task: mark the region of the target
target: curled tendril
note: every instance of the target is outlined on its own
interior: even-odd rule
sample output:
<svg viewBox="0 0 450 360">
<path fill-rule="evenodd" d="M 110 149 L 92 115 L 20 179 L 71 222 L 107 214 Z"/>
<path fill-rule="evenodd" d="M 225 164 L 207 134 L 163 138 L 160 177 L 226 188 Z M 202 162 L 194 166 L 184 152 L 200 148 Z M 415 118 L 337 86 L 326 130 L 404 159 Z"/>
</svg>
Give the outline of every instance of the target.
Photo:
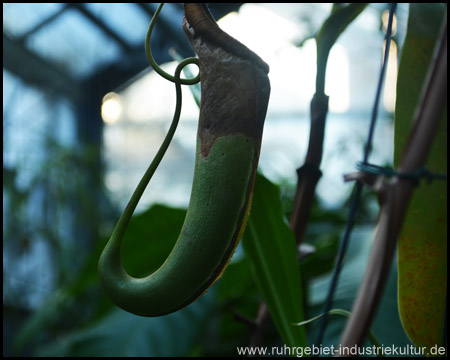
<svg viewBox="0 0 450 360">
<path fill-rule="evenodd" d="M 128 225 L 134 211 L 144 191 L 153 175 L 160 163 L 175 133 L 180 118 L 182 103 L 182 96 L 181 85 L 192 85 L 200 82 L 200 74 L 193 78 L 189 79 L 181 79 L 181 72 L 186 65 L 193 64 L 198 65 L 198 58 L 186 58 L 177 65 L 175 72 L 173 76 L 161 69 L 155 61 L 151 53 L 150 44 L 150 38 L 154 24 L 164 4 L 160 4 L 151 21 L 148 31 L 145 44 L 147 59 L 156 72 L 169 81 L 174 82 L 176 89 L 176 106 L 172 122 L 164 140 L 154 158 L 136 188 L 127 206 L 119 220 L 114 231 L 113 237 L 115 233 L 123 235 Z"/>
<path fill-rule="evenodd" d="M 194 85 L 200 81 L 200 74 L 190 79 L 182 79 L 180 76 L 178 79 L 174 76 L 171 75 L 166 72 L 158 65 L 153 57 L 151 50 L 151 44 L 150 42 L 153 29 L 160 12 L 161 12 L 164 3 L 161 3 L 153 16 L 148 29 L 146 37 L 145 46 L 145 51 L 147 59 L 150 64 L 157 73 L 161 76 L 167 80 L 175 83 L 179 82 L 180 84 L 187 85 Z M 193 57 L 191 57 L 179 62 L 182 68 L 190 64 L 194 64 L 199 66 L 198 59 Z"/>
</svg>

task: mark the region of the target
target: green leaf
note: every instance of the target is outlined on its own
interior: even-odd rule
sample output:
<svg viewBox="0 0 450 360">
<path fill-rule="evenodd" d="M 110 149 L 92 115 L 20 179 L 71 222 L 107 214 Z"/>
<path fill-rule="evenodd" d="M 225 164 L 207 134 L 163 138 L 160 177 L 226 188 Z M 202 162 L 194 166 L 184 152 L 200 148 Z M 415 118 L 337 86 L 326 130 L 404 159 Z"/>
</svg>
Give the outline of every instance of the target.
<svg viewBox="0 0 450 360">
<path fill-rule="evenodd" d="M 243 246 L 246 254 L 250 260 L 255 279 L 280 335 L 287 346 L 307 346 L 305 329 L 291 325 L 303 320 L 303 307 L 301 281 L 294 236 L 289 226 L 283 217 L 279 192 L 279 188 L 258 174 L 255 182 L 252 209 L 243 241 Z"/>
<path fill-rule="evenodd" d="M 447 279 L 447 183 L 439 180 L 427 185 L 422 181 L 420 186 L 414 192 L 403 227 L 398 246 L 399 311 L 403 326 L 410 340 L 417 346 L 429 347 L 441 344 L 444 321 Z M 445 8 L 442 4 L 423 3 L 419 4 L 410 4 L 408 28 L 400 63 L 397 88 L 397 98 L 395 118 L 395 140 L 394 161 L 395 167 L 399 165 L 403 149 L 412 125 L 412 120 L 437 38 L 439 34 Z M 447 172 L 447 127 L 446 114 L 443 114 L 442 120 L 427 160 L 426 167 L 433 172 Z"/>
<path fill-rule="evenodd" d="M 208 292 L 192 305 L 177 312 L 163 317 L 149 318 L 136 316 L 117 308 L 109 313 L 94 324 L 90 324 L 64 335 L 60 336 L 47 345 L 38 350 L 37 356 L 45 357 L 53 356 L 89 357 L 93 356 L 112 357 L 139 357 L 143 356 L 174 357 L 186 356 L 200 342 L 205 330 L 208 320 L 211 315 L 214 294 Z"/>
<path fill-rule="evenodd" d="M 158 269 L 167 258 L 171 251 L 178 237 L 186 214 L 185 210 L 171 208 L 161 205 L 154 205 L 149 210 L 132 217 L 124 237 L 122 245 L 121 254 L 124 268 L 133 276 L 138 277 L 146 276 Z"/>
</svg>

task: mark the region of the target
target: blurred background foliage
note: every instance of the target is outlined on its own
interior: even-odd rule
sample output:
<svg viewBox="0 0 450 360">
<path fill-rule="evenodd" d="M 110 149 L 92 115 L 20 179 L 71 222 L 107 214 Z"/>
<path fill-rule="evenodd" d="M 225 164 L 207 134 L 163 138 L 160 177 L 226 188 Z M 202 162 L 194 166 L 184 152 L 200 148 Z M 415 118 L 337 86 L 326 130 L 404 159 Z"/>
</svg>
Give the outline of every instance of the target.
<svg viewBox="0 0 450 360">
<path fill-rule="evenodd" d="M 248 346 L 251 329 L 243 318 L 255 318 L 261 298 L 247 259 L 240 245 L 222 279 L 190 306 L 176 313 L 158 318 L 141 318 L 125 312 L 113 305 L 101 290 L 97 276 L 97 261 L 121 211 L 159 143 L 171 117 L 173 88 L 155 81 L 147 67 L 143 49 L 143 41 L 150 18 L 157 6 L 153 4 L 3 4 L 3 180 L 3 356 L 207 356 L 236 355 L 236 346 Z M 323 165 L 324 175 L 319 186 L 307 233 L 307 243 L 315 247 L 315 252 L 301 262 L 305 318 L 317 315 L 322 309 L 345 220 L 351 186 L 342 184 L 342 174 L 354 170 L 354 164 L 361 156 L 382 50 L 382 15 L 388 6 L 379 3 L 368 7 L 338 42 L 338 49 L 328 61 L 348 59 L 331 73 L 347 73 L 348 80 L 335 79 L 336 89 L 326 89 L 332 100 L 348 86 L 347 95 L 330 108 Z M 309 102 L 312 97 L 314 58 L 306 57 L 316 51 L 308 41 L 329 14 L 331 4 L 254 5 L 220 4 L 211 8 L 217 19 L 224 17 L 223 27 L 237 17 L 245 21 L 256 20 L 250 27 L 261 33 L 266 27 L 268 13 L 281 32 L 265 38 L 250 32 L 242 41 L 259 40 L 252 46 L 271 66 L 272 95 L 261 155 L 261 171 L 278 186 L 283 212 L 288 218 L 295 189 L 295 169 L 302 164 L 307 144 Z M 154 270 L 164 261 L 178 235 L 185 215 L 192 175 L 197 109 L 194 101 L 185 94 L 182 124 L 169 152 L 127 231 L 123 247 L 123 264 L 132 275 L 139 276 Z M 333 307 L 350 310 L 365 266 L 378 207 L 372 192 L 364 191 L 356 226 Z M 153 50 L 158 63 L 170 62 L 169 48 L 174 47 L 181 57 L 193 55 L 180 28 L 182 9 L 178 4 L 167 4 L 156 27 Z M 397 306 L 397 275 L 395 264 L 372 330 L 383 344 L 410 345 L 401 327 Z M 384 105 L 376 135 L 374 161 L 392 165 L 392 109 L 387 101 Z M 337 344 L 345 319 L 330 318 L 324 345 Z M 398 7 L 396 41 L 400 49 L 405 34 L 408 6 L 404 4 Z M 274 325 L 269 323 L 264 339 L 264 345 L 283 345 Z M 119 112 L 107 112 L 107 99 L 121 105 Z M 307 325 L 307 340 L 314 340 L 317 324 Z M 283 67 L 292 69 L 292 76 L 282 71 Z M 331 74 L 326 83 L 334 83 Z"/>
</svg>

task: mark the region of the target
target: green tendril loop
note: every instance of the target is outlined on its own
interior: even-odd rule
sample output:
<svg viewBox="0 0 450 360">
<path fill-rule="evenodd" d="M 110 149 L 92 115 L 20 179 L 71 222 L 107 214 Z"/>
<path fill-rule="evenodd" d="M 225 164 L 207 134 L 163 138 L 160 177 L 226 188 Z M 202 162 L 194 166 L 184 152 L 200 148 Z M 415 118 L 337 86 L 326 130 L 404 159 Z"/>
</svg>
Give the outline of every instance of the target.
<svg viewBox="0 0 450 360">
<path fill-rule="evenodd" d="M 166 79 L 174 83 L 176 88 L 176 107 L 171 125 L 167 134 L 157 153 L 136 188 L 127 206 L 119 220 L 113 233 L 112 238 L 117 236 L 121 240 L 137 205 L 150 180 L 155 172 L 169 146 L 178 125 L 181 112 L 182 102 L 182 94 L 181 85 L 192 85 L 200 82 L 200 74 L 191 79 L 181 79 L 181 73 L 184 67 L 190 64 L 199 64 L 197 58 L 187 58 L 181 61 L 177 66 L 173 76 L 162 70 L 154 60 L 150 48 L 150 38 L 154 24 L 163 6 L 163 2 L 158 8 L 151 21 L 148 31 L 145 44 L 147 59 L 156 72 Z"/>
<path fill-rule="evenodd" d="M 194 85 L 200 81 L 200 74 L 190 79 L 182 79 L 181 77 L 177 79 L 173 76 L 166 72 L 158 65 L 153 57 L 151 50 L 151 35 L 155 24 L 160 12 L 161 12 L 164 3 L 161 3 L 153 16 L 148 29 L 146 37 L 145 46 L 145 51 L 147 59 L 150 64 L 157 73 L 164 78 L 169 81 L 174 82 L 178 82 L 183 85 Z M 199 65 L 197 58 L 191 57 L 180 62 L 180 64 L 185 64 L 181 67 L 187 66 L 189 64 L 194 64 Z"/>
</svg>

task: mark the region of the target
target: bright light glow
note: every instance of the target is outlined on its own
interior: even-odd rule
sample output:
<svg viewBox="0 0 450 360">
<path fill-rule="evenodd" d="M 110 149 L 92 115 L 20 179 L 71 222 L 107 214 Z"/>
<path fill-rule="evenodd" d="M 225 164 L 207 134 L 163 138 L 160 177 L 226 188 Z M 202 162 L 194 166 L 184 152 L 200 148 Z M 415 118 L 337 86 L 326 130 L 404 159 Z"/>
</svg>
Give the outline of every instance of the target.
<svg viewBox="0 0 450 360">
<path fill-rule="evenodd" d="M 261 6 L 250 4 L 244 4 L 240 9 L 239 13 L 234 12 L 227 15 L 218 22 L 222 29 L 246 45 L 260 56 L 269 64 L 270 68 L 271 93 L 269 113 L 296 112 L 309 111 L 309 103 L 314 93 L 316 72 L 316 45 L 313 39 L 308 40 L 299 48 L 293 45 L 293 41 L 302 36 L 299 26 Z M 347 53 L 343 46 L 336 44 L 331 51 L 327 69 L 326 92 L 330 97 L 329 109 L 333 112 L 340 113 L 347 111 L 350 103 L 349 86 L 349 61 Z M 267 24 L 271 24 L 270 28 Z"/>
<path fill-rule="evenodd" d="M 307 40 L 301 49 L 292 45 L 288 45 L 278 51 L 270 65 L 270 71 L 269 75 L 271 84 L 271 93 L 269 109 L 269 113 L 279 116 L 283 113 L 298 113 L 307 112 L 309 107 L 309 103 L 314 93 L 316 66 L 316 48 L 314 40 Z"/>
<path fill-rule="evenodd" d="M 114 92 L 110 92 L 104 96 L 101 108 L 101 114 L 102 118 L 105 123 L 113 123 L 117 122 L 120 118 L 122 111 L 123 107 L 120 95 Z"/>
<path fill-rule="evenodd" d="M 293 41 L 304 35 L 300 33 L 299 26 L 278 15 L 269 9 L 256 4 L 244 4 L 240 9 L 239 13 L 231 13 L 219 20 L 218 24 L 222 29 L 257 53 L 270 67 L 269 77 L 271 84 L 271 92 L 268 117 L 272 114 L 288 113 L 303 112 L 309 108 L 309 102 L 314 93 L 315 63 L 315 48 L 314 41 L 299 48 L 293 45 Z"/>
<path fill-rule="evenodd" d="M 385 109 L 390 112 L 394 112 L 395 108 L 396 98 L 396 88 L 398 68 L 397 53 L 397 45 L 395 41 L 391 40 L 390 48 L 389 53 L 389 57 L 386 72 L 386 78 L 384 92 L 383 101 Z"/>
<path fill-rule="evenodd" d="M 124 106 L 122 117 L 125 122 L 147 124 L 163 121 L 168 126 L 173 116 L 176 103 L 176 97 L 173 83 L 164 79 L 156 71 L 152 71 L 142 76 L 142 75 L 129 86 L 121 92 L 121 96 Z M 198 119 L 198 107 L 194 100 L 189 86 L 182 86 L 182 125 L 188 119 Z M 178 62 L 173 61 L 159 65 L 163 70 L 170 74 L 174 74 Z M 192 65 L 191 70 L 195 75 L 198 71 L 196 66 Z M 183 73 L 183 77 L 188 76 Z"/>
<path fill-rule="evenodd" d="M 335 44 L 331 49 L 327 65 L 326 81 L 325 86 L 325 93 L 330 96 L 329 107 L 330 112 L 343 113 L 349 109 L 350 100 L 349 91 L 349 77 L 350 79 L 349 70 L 349 61 L 347 53 L 344 47 L 339 44 Z"/>
<path fill-rule="evenodd" d="M 396 92 L 396 85 L 398 69 L 397 52 L 397 45 L 394 40 L 391 40 L 390 48 L 389 53 L 389 57 L 386 72 L 386 77 L 384 90 L 383 103 L 386 110 L 390 112 L 395 112 Z M 382 22 L 383 32 L 386 33 L 388 24 L 389 15 L 389 11 L 385 10 L 382 14 Z M 394 36 L 396 33 L 397 25 L 397 21 L 396 16 L 394 13 L 392 24 L 392 29 L 391 36 Z M 383 59 L 384 57 L 385 41 L 383 47 Z"/>
<path fill-rule="evenodd" d="M 274 54 L 277 51 L 287 45 L 291 45 L 292 40 L 297 39 L 300 33 L 297 25 L 276 14 L 270 10 L 259 5 L 247 3 L 241 6 L 238 13 L 232 12 L 218 21 L 219 26 L 226 32 L 243 43 L 260 56 L 270 65 Z"/>
<path fill-rule="evenodd" d="M 383 32 L 385 33 L 387 32 L 387 28 L 389 16 L 389 10 L 385 10 L 382 14 L 382 22 Z M 395 13 L 393 17 L 392 27 L 391 36 L 394 36 L 396 33 L 397 25 L 397 21 Z"/>
</svg>

